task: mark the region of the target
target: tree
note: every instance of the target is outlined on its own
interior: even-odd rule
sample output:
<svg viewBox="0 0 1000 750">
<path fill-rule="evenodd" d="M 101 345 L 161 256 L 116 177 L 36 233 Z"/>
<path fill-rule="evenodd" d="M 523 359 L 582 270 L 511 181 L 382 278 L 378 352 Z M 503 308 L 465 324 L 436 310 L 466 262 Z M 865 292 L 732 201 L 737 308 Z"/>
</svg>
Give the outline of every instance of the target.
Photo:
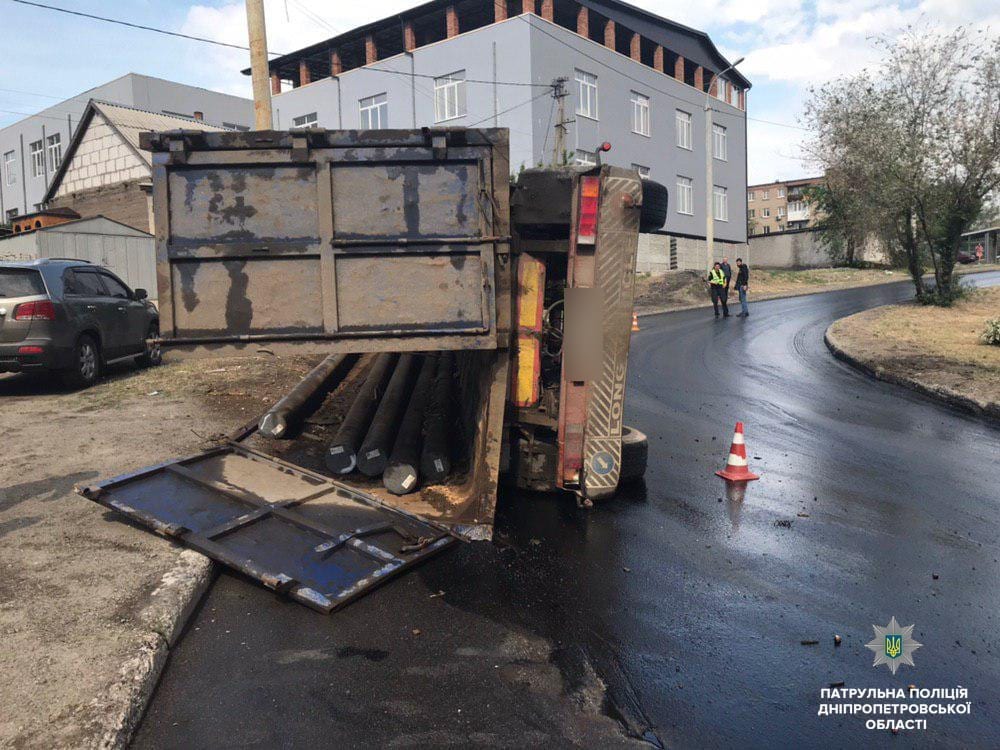
<svg viewBox="0 0 1000 750">
<path fill-rule="evenodd" d="M 928 27 L 909 27 L 899 39 L 880 38 L 877 42 L 885 54 L 878 69 L 835 81 L 811 93 L 805 115 L 814 132 L 809 153 L 827 171 L 827 199 L 834 209 L 824 232 L 830 242 L 846 244 L 864 234 L 887 239 L 891 252 L 905 260 L 920 298 L 926 294 L 922 280 L 925 259 L 931 261 L 936 279 L 934 299 L 948 305 L 958 291 L 951 277 L 963 233 L 972 226 L 987 199 L 1000 185 L 1000 42 L 989 35 L 962 27 L 943 35 Z"/>
</svg>

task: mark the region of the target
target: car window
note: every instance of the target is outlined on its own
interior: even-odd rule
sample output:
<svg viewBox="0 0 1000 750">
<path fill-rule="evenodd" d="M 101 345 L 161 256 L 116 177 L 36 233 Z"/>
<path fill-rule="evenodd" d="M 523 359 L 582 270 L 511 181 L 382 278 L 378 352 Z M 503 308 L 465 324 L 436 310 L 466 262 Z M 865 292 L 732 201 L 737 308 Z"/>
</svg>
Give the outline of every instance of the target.
<svg viewBox="0 0 1000 750">
<path fill-rule="evenodd" d="M 97 273 L 89 270 L 80 271 L 71 269 L 66 274 L 64 285 L 64 292 L 69 295 L 90 296 L 108 296 Z"/>
<path fill-rule="evenodd" d="M 126 300 L 131 299 L 131 294 L 127 287 L 115 277 L 105 273 L 100 273 L 102 278 L 110 296 Z"/>
<path fill-rule="evenodd" d="M 11 269 L 0 269 L 0 298 L 12 298 L 35 295 L 45 294 L 46 290 L 40 273 L 36 270 L 26 269 Z"/>
</svg>

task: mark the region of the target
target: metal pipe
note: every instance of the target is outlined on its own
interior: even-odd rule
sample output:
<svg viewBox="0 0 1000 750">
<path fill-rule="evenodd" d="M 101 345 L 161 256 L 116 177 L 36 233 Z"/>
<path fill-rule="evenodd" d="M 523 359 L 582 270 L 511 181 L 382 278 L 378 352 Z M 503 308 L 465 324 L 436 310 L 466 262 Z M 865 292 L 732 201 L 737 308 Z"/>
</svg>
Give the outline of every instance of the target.
<svg viewBox="0 0 1000 750">
<path fill-rule="evenodd" d="M 327 467 L 335 473 L 348 474 L 357 467 L 357 451 L 366 434 L 395 360 L 395 355 L 390 353 L 380 353 L 376 358 L 327 451 L 325 462 Z"/>
<path fill-rule="evenodd" d="M 393 440 L 401 417 L 406 406 L 412 371 L 417 360 L 414 354 L 402 354 L 399 358 L 381 401 L 372 419 L 371 424 L 357 456 L 358 468 L 365 476 L 373 477 L 381 475 L 386 467 Z"/>
<path fill-rule="evenodd" d="M 321 392 L 326 392 L 332 389 L 334 380 L 341 380 L 357 360 L 356 355 L 334 354 L 327 357 L 312 370 L 289 392 L 284 396 L 261 417 L 258 428 L 261 433 L 272 438 L 282 438 L 287 435 L 289 423 L 296 420 L 304 404 L 311 398 Z"/>
<path fill-rule="evenodd" d="M 420 467 L 420 476 L 426 484 L 441 482 L 449 475 L 451 467 L 451 456 L 449 436 L 451 428 L 454 378 L 453 378 L 454 356 L 452 352 L 443 352 L 439 358 L 437 371 L 432 388 L 432 394 L 426 411 L 424 423 L 424 441 L 421 454 Z"/>
<path fill-rule="evenodd" d="M 383 474 L 383 484 L 389 492 L 398 495 L 407 494 L 414 491 L 419 486 L 420 474 L 419 469 L 422 449 L 424 416 L 437 373 L 438 357 L 435 353 L 424 356 L 418 377 L 395 439 L 388 464 Z"/>
</svg>

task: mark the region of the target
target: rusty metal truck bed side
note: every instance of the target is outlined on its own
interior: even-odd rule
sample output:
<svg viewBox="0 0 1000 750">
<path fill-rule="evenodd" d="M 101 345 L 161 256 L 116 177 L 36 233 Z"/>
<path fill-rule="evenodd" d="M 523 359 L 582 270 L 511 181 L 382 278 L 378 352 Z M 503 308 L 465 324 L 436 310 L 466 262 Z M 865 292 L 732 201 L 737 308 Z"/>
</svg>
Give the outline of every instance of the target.
<svg viewBox="0 0 1000 750">
<path fill-rule="evenodd" d="M 455 542 L 455 538 L 439 526 L 379 504 L 373 498 L 339 482 L 236 444 L 228 444 L 187 458 L 174 460 L 78 490 L 82 495 L 120 513 L 162 535 L 175 540 L 253 578 L 269 588 L 322 612 L 332 611 Z"/>
<path fill-rule="evenodd" d="M 325 353 L 506 348 L 510 324 L 509 253 L 509 173 L 506 130 L 420 130 L 194 133 L 180 131 L 143 135 L 143 146 L 153 152 L 154 211 L 162 337 L 167 345 L 248 347 L 268 343 L 306 343 Z"/>
</svg>

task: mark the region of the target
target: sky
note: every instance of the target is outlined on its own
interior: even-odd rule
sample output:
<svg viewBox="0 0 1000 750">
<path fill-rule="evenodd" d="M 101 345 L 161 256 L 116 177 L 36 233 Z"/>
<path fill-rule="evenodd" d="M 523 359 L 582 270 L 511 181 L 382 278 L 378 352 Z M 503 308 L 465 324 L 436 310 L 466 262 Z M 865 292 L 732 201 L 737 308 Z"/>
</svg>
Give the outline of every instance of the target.
<svg viewBox="0 0 1000 750">
<path fill-rule="evenodd" d="M 802 127 L 802 108 L 810 87 L 878 63 L 874 35 L 897 36 L 909 23 L 928 23 L 950 28 L 965 24 L 1000 29 L 1000 1 L 987 0 L 703 0 L 630 0 L 633 5 L 708 33 L 727 59 L 746 58 L 739 68 L 754 86 L 748 96 L 748 158 L 750 183 L 809 176 L 816 169 L 802 158 L 802 143 L 809 135 Z M 249 65 L 247 53 L 69 16 L 4 0 L 0 0 L 0 24 L 5 39 L 0 47 L 0 127 L 123 74 L 135 72 L 250 97 L 250 81 L 238 72 Z M 244 0 L 40 0 L 48 4 L 243 45 L 247 42 Z M 283 54 L 419 4 L 420 0 L 265 0 L 269 48 Z"/>
</svg>

